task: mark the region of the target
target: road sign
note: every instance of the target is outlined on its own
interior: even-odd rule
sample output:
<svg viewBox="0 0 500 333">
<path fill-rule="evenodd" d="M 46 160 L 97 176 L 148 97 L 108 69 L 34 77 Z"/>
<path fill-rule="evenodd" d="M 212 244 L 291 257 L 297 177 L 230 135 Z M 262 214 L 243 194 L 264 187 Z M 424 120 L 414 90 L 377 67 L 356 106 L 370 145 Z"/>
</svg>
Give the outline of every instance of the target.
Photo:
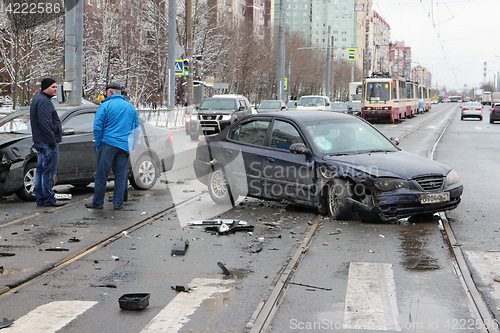
<svg viewBox="0 0 500 333">
<path fill-rule="evenodd" d="M 175 60 L 175 75 L 183 75 L 183 60 Z"/>
<path fill-rule="evenodd" d="M 352 60 L 352 61 L 356 60 L 356 48 L 349 48 L 348 51 L 348 60 Z"/>
<path fill-rule="evenodd" d="M 288 78 L 284 78 L 284 81 L 283 90 L 288 90 Z"/>
</svg>

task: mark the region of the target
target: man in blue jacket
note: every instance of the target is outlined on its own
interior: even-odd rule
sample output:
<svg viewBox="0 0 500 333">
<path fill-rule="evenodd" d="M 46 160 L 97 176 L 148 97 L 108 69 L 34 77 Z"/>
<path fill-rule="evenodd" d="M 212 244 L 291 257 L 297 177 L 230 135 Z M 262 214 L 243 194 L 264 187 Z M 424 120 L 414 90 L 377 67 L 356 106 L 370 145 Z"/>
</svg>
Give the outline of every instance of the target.
<svg viewBox="0 0 500 333">
<path fill-rule="evenodd" d="M 35 179 L 35 194 L 37 206 L 61 206 L 67 203 L 56 201 L 53 186 L 57 169 L 58 159 L 58 145 L 62 139 L 62 131 L 61 122 L 52 102 L 51 98 L 56 95 L 57 89 L 57 85 L 55 80 L 51 78 L 44 78 L 41 82 L 41 92 L 38 96 L 34 98 L 30 107 L 30 120 L 32 133 L 32 137 L 37 154 L 37 165 Z"/>
<path fill-rule="evenodd" d="M 103 208 L 107 179 L 112 168 L 114 175 L 114 186 L 113 201 L 114 209 L 118 210 L 122 209 L 123 201 L 127 183 L 129 154 L 136 148 L 140 132 L 140 126 L 138 114 L 133 105 L 128 102 L 122 94 L 122 86 L 118 83 L 111 83 L 106 86 L 104 96 L 106 97 L 102 102 L 97 111 L 94 121 L 94 136 L 96 149 L 98 152 L 98 156 L 95 179 L 94 195 L 91 203 L 84 204 L 87 208 L 98 209 Z"/>
</svg>

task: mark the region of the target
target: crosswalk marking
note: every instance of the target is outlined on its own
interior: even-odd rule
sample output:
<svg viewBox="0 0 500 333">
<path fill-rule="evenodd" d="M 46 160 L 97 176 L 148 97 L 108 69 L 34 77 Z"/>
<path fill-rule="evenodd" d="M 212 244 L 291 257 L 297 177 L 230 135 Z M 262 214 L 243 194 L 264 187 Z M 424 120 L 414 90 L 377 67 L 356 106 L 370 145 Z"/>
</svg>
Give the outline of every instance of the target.
<svg viewBox="0 0 500 333">
<path fill-rule="evenodd" d="M 197 308 L 201 305 L 204 300 L 211 297 L 217 293 L 223 293 L 227 292 L 231 289 L 228 285 L 233 283 L 234 280 L 209 279 L 205 278 L 197 278 L 192 280 L 190 286 L 197 286 L 188 293 L 181 292 L 164 308 L 156 315 L 140 333 L 172 332 L 178 332 L 189 319 L 189 316 L 194 313 Z"/>
<path fill-rule="evenodd" d="M 20 318 L 15 320 L 12 326 L 9 327 L 2 330 L 2 333 L 24 333 L 28 332 L 33 333 L 51 333 L 55 332 L 63 327 L 80 315 L 95 305 L 98 302 L 88 301 L 57 301 L 42 305 Z"/>
<path fill-rule="evenodd" d="M 487 286 L 492 297 L 496 300 L 500 300 L 500 283 L 495 281 L 494 280 L 495 276 L 499 274 L 500 270 L 500 253 L 498 252 L 467 251 L 464 252 L 471 263 L 472 268 L 476 271 L 482 283 Z M 496 302 L 496 311 L 500 310 L 500 302 Z"/>
<path fill-rule="evenodd" d="M 398 324 L 398 310 L 392 265 L 387 263 L 361 262 L 350 262 L 349 275 L 346 294 L 343 327 L 345 329 L 384 330 L 400 331 Z"/>
</svg>

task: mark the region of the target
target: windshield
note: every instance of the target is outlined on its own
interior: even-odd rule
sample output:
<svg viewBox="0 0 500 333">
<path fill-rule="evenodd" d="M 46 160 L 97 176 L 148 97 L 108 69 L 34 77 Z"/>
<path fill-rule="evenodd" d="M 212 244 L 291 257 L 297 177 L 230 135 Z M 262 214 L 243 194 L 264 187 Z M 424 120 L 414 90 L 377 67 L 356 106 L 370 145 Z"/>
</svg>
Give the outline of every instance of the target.
<svg viewBox="0 0 500 333">
<path fill-rule="evenodd" d="M 280 109 L 281 107 L 281 105 L 279 101 L 263 101 L 259 104 L 258 108 L 263 109 Z"/>
<path fill-rule="evenodd" d="M 207 99 L 200 105 L 199 110 L 214 110 L 212 109 L 219 110 L 235 110 L 235 100 L 231 99 Z"/>
<path fill-rule="evenodd" d="M 320 97 L 301 97 L 299 101 L 299 105 L 304 106 L 325 106 L 325 99 Z"/>
<path fill-rule="evenodd" d="M 369 101 L 385 101 L 389 100 L 390 92 L 390 87 L 389 82 L 367 82 L 366 85 L 366 100 Z"/>
<path fill-rule="evenodd" d="M 354 119 L 353 120 L 312 122 L 306 124 L 306 128 L 318 150 L 325 155 L 336 155 L 359 154 L 373 152 L 382 152 L 397 151 L 398 149 L 383 135 L 365 122 Z"/>
</svg>

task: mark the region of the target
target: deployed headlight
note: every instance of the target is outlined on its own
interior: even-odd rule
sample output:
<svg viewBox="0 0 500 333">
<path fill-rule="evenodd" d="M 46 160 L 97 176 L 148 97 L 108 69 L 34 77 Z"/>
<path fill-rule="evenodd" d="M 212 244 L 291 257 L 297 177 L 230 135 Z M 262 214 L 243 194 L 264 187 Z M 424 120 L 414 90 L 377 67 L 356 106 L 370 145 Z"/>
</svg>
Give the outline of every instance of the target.
<svg viewBox="0 0 500 333">
<path fill-rule="evenodd" d="M 231 120 L 232 116 L 231 114 L 225 114 L 227 115 L 222 115 L 222 120 Z"/>
<path fill-rule="evenodd" d="M 397 178 L 377 178 L 379 179 L 375 180 L 374 184 L 376 188 L 382 191 L 392 191 L 401 188 L 410 188 L 410 186 L 409 182 L 403 179 Z"/>
<path fill-rule="evenodd" d="M 446 183 L 447 185 L 451 185 L 456 183 L 460 181 L 460 178 L 458 174 L 455 170 L 452 169 L 447 175 L 446 178 Z"/>
</svg>

